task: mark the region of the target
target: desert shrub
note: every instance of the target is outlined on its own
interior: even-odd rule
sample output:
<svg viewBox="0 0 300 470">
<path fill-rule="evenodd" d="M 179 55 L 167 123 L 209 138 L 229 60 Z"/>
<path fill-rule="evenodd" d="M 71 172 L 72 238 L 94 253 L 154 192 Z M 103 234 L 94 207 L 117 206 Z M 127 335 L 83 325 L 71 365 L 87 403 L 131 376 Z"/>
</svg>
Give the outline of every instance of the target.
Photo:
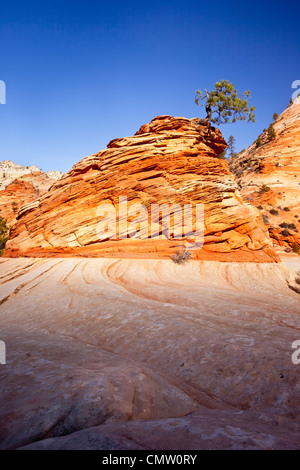
<svg viewBox="0 0 300 470">
<path fill-rule="evenodd" d="M 260 204 L 258 207 L 259 210 L 263 210 L 263 208 Z"/>
<path fill-rule="evenodd" d="M 221 153 L 217 155 L 217 158 L 221 159 L 226 160 L 226 150 Z"/>
<path fill-rule="evenodd" d="M 5 219 L 0 216 L 0 256 L 2 256 L 5 246 L 6 243 L 9 238 L 9 228 L 6 224 L 6 219 Z"/>
<path fill-rule="evenodd" d="M 178 250 L 175 254 L 175 255 L 170 258 L 177 264 L 183 264 L 189 260 L 192 255 L 192 253 L 186 250 Z"/>
<path fill-rule="evenodd" d="M 289 223 L 291 224 L 284 222 L 280 224 L 279 223 L 279 227 L 283 228 L 287 228 L 291 230 L 296 230 L 296 227 L 294 223 Z"/>
<path fill-rule="evenodd" d="M 274 113 L 273 116 L 273 120 L 276 120 L 278 118 L 278 114 L 276 113 Z"/>
<path fill-rule="evenodd" d="M 277 210 L 273 208 L 273 210 L 272 208 L 269 212 L 273 215 L 276 215 L 276 217 L 279 213 Z"/>
<path fill-rule="evenodd" d="M 14 213 L 17 213 L 18 209 L 18 204 L 14 201 L 12 204 L 12 209 Z"/>
<path fill-rule="evenodd" d="M 267 224 L 265 225 L 269 224 L 269 220 L 267 216 L 264 214 L 263 213 L 262 217 L 264 224 Z"/>
<path fill-rule="evenodd" d="M 298 244 L 294 242 L 292 245 L 292 250 L 293 252 L 298 254 L 299 256 L 300 252 L 300 245 L 298 245 Z"/>
<path fill-rule="evenodd" d="M 290 210 L 288 207 L 284 207 L 283 210 L 287 212 L 291 211 Z"/>
<path fill-rule="evenodd" d="M 289 234 L 288 230 L 285 229 L 281 231 L 281 235 L 285 237 L 288 237 L 289 235 Z"/>
<path fill-rule="evenodd" d="M 268 185 L 263 184 L 260 188 L 259 191 L 259 195 L 261 195 L 265 193 L 266 192 L 270 191 L 270 187 L 266 186 Z"/>
</svg>

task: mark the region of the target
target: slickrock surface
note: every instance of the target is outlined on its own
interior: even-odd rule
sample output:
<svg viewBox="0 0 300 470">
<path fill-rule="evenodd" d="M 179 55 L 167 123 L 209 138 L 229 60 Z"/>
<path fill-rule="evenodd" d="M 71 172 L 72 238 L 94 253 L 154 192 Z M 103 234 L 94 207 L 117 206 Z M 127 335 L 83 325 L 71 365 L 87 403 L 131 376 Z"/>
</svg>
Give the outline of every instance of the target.
<svg viewBox="0 0 300 470">
<path fill-rule="evenodd" d="M 16 217 L 19 211 L 22 206 L 31 203 L 47 192 L 51 185 L 61 177 L 63 173 L 51 171 L 44 173 L 35 166 L 27 167 L 15 164 L 9 161 L 2 161 L 0 164 L 0 216 L 5 218 L 9 226 L 13 225 L 16 221 Z"/>
<path fill-rule="evenodd" d="M 236 174 L 243 198 L 260 208 L 265 217 L 266 224 L 269 230 L 270 235 L 275 243 L 281 246 L 300 247 L 300 98 L 297 98 L 276 120 L 273 125 L 276 133 L 276 139 L 269 141 L 266 132 L 261 135 L 262 145 L 257 147 L 255 142 L 230 163 L 230 169 Z"/>
<path fill-rule="evenodd" d="M 1 400 L 0 405 L 0 448 L 9 449 L 27 446 L 31 448 L 124 449 L 236 449 L 255 448 L 259 449 L 300 448 L 300 366 L 292 363 L 292 343 L 300 338 L 300 310 L 299 295 L 288 286 L 296 286 L 296 271 L 300 270 L 296 257 L 291 271 L 279 263 L 222 263 L 214 261 L 192 261 L 178 266 L 170 260 L 74 259 L 0 259 L 0 339 L 6 343 L 6 365 L 0 365 Z"/>
<path fill-rule="evenodd" d="M 11 231 L 11 239 L 6 246 L 5 256 L 75 256 L 142 257 L 170 257 L 183 242 L 162 235 L 162 239 L 120 239 L 100 241 L 97 228 L 100 218 L 97 211 L 101 203 L 113 203 L 118 210 L 119 197 L 127 197 L 128 203 L 143 203 L 148 210 L 153 203 L 165 204 L 205 204 L 205 232 L 204 247 L 193 254 L 195 258 L 212 260 L 270 262 L 278 259 L 272 248 L 268 234 L 258 209 L 242 200 L 233 176 L 228 169 L 227 163 L 217 157 L 225 148 L 226 144 L 219 130 L 204 126 L 202 120 L 160 116 L 140 128 L 135 136 L 116 139 L 110 142 L 107 149 L 85 158 L 77 164 L 42 197 L 39 202 L 22 209 L 18 216 L 18 221 Z M 158 217 L 153 223 L 157 233 L 163 231 Z M 119 235 L 123 236 L 122 227 Z"/>
<path fill-rule="evenodd" d="M 282 450 L 299 449 L 299 425 L 291 420 L 283 418 L 279 420 L 266 414 L 251 411 L 235 410 L 206 410 L 196 412 L 184 417 L 154 421 L 117 423 L 94 427 L 65 436 L 46 439 L 20 448 L 24 450 L 147 450 L 242 450 Z"/>
</svg>

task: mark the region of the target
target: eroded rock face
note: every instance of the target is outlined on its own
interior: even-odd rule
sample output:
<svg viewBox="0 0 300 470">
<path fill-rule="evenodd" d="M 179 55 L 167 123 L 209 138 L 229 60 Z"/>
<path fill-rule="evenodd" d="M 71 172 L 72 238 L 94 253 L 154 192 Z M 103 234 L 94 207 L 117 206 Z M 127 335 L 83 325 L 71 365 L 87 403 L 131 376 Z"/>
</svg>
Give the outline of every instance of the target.
<svg viewBox="0 0 300 470">
<path fill-rule="evenodd" d="M 30 175 L 38 173 L 42 173 L 52 180 L 56 180 L 61 179 L 62 173 L 58 171 L 53 171 L 51 170 L 45 173 L 41 170 L 35 165 L 27 166 L 23 166 L 15 163 L 9 160 L 5 160 L 0 162 L 0 190 L 4 189 L 14 181 L 19 178 L 25 175 Z"/>
<path fill-rule="evenodd" d="M 268 140 L 267 131 L 260 136 L 262 143 L 258 147 L 255 142 L 237 157 L 230 162 L 230 168 L 237 176 L 243 198 L 255 205 L 261 210 L 274 243 L 283 246 L 289 246 L 295 249 L 300 248 L 300 141 L 300 98 L 297 98 L 276 120 L 273 125 L 275 130 L 276 136 L 274 140 Z"/>
<path fill-rule="evenodd" d="M 11 183 L 4 189 L 0 191 L 0 215 L 7 220 L 8 225 L 15 224 L 17 215 L 22 206 L 29 204 L 39 199 L 41 195 L 45 194 L 54 182 L 55 181 L 42 172 L 29 173 L 18 178 Z"/>
<path fill-rule="evenodd" d="M 39 204 L 30 205 L 18 215 L 18 222 L 11 231 L 11 239 L 7 244 L 4 256 L 73 256 L 170 257 L 183 242 L 174 238 L 175 228 L 169 236 L 161 235 L 161 239 L 149 239 L 143 232 L 143 239 L 122 239 L 122 229 L 114 239 L 100 240 L 97 225 L 99 221 L 99 204 L 112 203 L 118 212 L 120 197 L 126 197 L 128 204 L 142 203 L 148 211 L 152 204 L 205 204 L 205 235 L 203 248 L 193 253 L 194 257 L 200 259 L 214 259 L 226 261 L 271 261 L 276 259 L 267 231 L 263 223 L 259 210 L 242 200 L 236 183 L 225 162 L 217 157 L 225 148 L 226 144 L 219 130 L 212 127 L 206 127 L 200 119 L 175 118 L 171 116 L 160 116 L 143 126 L 134 136 L 112 140 L 106 149 L 79 162 L 40 199 Z M 163 231 L 159 217 L 153 221 L 158 235 Z"/>
<path fill-rule="evenodd" d="M 26 204 L 31 203 L 39 198 L 48 191 L 52 184 L 62 176 L 62 172 L 50 171 L 45 173 L 36 166 L 25 166 L 19 165 L 7 160 L 0 162 L 0 216 L 4 217 L 7 221 L 8 225 L 13 225 L 16 221 L 16 217 L 21 207 Z"/>
</svg>

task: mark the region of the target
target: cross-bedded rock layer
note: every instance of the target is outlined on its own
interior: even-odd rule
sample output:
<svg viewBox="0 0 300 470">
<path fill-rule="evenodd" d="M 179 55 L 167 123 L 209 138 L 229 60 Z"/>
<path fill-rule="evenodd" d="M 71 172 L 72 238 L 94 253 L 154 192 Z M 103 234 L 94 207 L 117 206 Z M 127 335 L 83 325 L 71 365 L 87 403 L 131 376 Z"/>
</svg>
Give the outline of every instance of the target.
<svg viewBox="0 0 300 470">
<path fill-rule="evenodd" d="M 169 236 L 164 236 L 161 216 L 152 221 L 161 239 L 142 238 L 122 238 L 121 233 L 109 240 L 98 239 L 99 205 L 103 203 L 113 204 L 118 213 L 119 197 L 126 197 L 128 204 L 141 203 L 150 211 L 151 204 L 193 204 L 204 204 L 205 213 L 204 226 L 204 244 L 202 249 L 193 251 L 194 258 L 227 261 L 272 261 L 277 259 L 259 211 L 241 198 L 237 185 L 225 162 L 217 157 L 225 149 L 226 144 L 219 130 L 205 125 L 202 120 L 160 116 L 143 126 L 134 136 L 112 140 L 106 149 L 83 159 L 53 185 L 51 189 L 37 201 L 22 208 L 18 215 L 18 221 L 11 231 L 11 239 L 7 244 L 5 256 L 71 256 L 170 257 L 184 243 L 174 237 L 177 221 L 172 224 Z"/>
</svg>

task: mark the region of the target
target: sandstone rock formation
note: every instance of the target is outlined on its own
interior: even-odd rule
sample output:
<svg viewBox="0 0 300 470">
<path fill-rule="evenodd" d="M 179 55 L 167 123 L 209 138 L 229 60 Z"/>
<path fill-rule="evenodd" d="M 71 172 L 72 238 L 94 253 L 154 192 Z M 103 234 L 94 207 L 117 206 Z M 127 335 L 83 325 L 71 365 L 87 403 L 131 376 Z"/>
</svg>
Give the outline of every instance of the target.
<svg viewBox="0 0 300 470">
<path fill-rule="evenodd" d="M 53 171 L 51 170 L 45 173 L 40 170 L 36 165 L 27 166 L 23 166 L 18 164 L 16 164 L 9 160 L 5 160 L 0 162 L 0 191 L 4 190 L 6 187 L 19 177 L 36 173 L 43 173 L 47 176 L 52 180 L 56 180 L 61 179 L 62 173 L 58 171 Z"/>
<path fill-rule="evenodd" d="M 227 163 L 216 157 L 225 149 L 226 144 L 219 130 L 212 127 L 206 127 L 201 120 L 159 116 L 144 126 L 132 137 L 121 138 L 111 141 L 106 149 L 79 162 L 41 198 L 39 202 L 25 207 L 18 216 L 18 221 L 11 231 L 11 239 L 7 244 L 4 256 L 106 256 L 169 257 L 183 242 L 174 238 L 177 225 L 176 221 L 169 237 L 165 235 L 159 215 L 153 222 L 157 234 L 161 234 L 161 239 L 149 239 L 144 227 L 143 239 L 122 238 L 124 230 L 131 230 L 130 220 L 125 226 L 120 222 L 119 234 L 108 240 L 99 239 L 98 224 L 100 219 L 98 210 L 101 203 L 110 203 L 119 211 L 119 197 L 126 197 L 128 203 L 142 203 L 147 210 L 152 204 L 205 204 L 205 235 L 203 248 L 193 253 L 195 258 L 235 261 L 272 261 L 276 259 L 267 231 L 263 223 L 259 210 L 242 200 L 233 176 L 228 170 Z M 193 217 L 193 229 L 196 224 Z"/>
<path fill-rule="evenodd" d="M 136 421 L 125 423 L 116 423 L 88 428 L 68 435 L 41 440 L 20 448 L 24 450 L 151 450 L 224 450 L 293 450 L 299 449 L 299 424 L 290 419 L 282 418 L 278 421 L 271 415 L 244 410 L 201 410 L 183 417 L 152 421 Z M 154 457 L 149 461 L 154 463 Z"/>
<path fill-rule="evenodd" d="M 8 225 L 13 225 L 16 221 L 16 217 L 20 208 L 24 205 L 32 202 L 38 199 L 49 190 L 52 184 L 62 176 L 61 172 L 50 171 L 45 173 L 38 169 L 35 165 L 27 167 L 15 164 L 9 161 L 2 161 L 0 164 L 0 216 L 4 217 L 7 221 Z"/>
<path fill-rule="evenodd" d="M 266 130 L 260 137 L 262 142 L 258 147 L 255 142 L 230 162 L 230 169 L 236 174 L 243 198 L 254 204 L 262 211 L 266 225 L 275 244 L 282 246 L 289 246 L 300 253 L 300 98 L 298 97 L 293 104 L 289 105 L 276 120 L 273 125 L 275 130 L 276 136 L 274 140 L 269 140 Z"/>
<path fill-rule="evenodd" d="M 120 259 L 0 259 L 0 339 L 6 343 L 6 365 L 0 365 L 1 398 L 0 403 L 0 449 L 11 449 L 24 446 L 31 448 L 116 449 L 300 449 L 300 365 L 292 362 L 292 342 L 299 340 L 300 324 L 299 294 L 288 287 L 296 274 L 279 263 L 221 263 L 214 261 L 194 261 L 178 266 L 170 260 Z M 300 271 L 300 259 L 295 255 L 294 269 Z"/>
</svg>

